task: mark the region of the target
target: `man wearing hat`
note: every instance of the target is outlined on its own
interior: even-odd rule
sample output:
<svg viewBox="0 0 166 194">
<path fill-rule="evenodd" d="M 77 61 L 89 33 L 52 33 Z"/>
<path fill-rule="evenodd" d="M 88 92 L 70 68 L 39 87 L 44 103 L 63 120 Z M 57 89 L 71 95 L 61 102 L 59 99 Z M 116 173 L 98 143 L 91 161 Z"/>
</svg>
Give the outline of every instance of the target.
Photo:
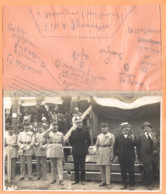
<svg viewBox="0 0 166 194">
<path fill-rule="evenodd" d="M 8 130 L 5 134 L 5 160 L 8 155 L 11 159 L 11 179 L 14 179 L 15 177 L 16 164 L 17 154 L 17 135 L 15 134 L 12 126 L 10 126 L 9 128 L 8 126 Z M 8 158 L 7 159 L 8 161 Z"/>
<path fill-rule="evenodd" d="M 59 183 L 60 185 L 64 185 L 63 180 L 63 165 L 64 151 L 63 149 L 64 143 L 65 145 L 63 133 L 59 132 L 58 129 L 58 123 L 57 121 L 53 121 L 48 130 L 44 132 L 44 137 L 47 138 L 48 142 L 47 151 L 47 158 L 50 158 L 51 166 L 52 179 L 50 183 L 53 184 L 56 182 L 56 174 L 58 177 Z"/>
<path fill-rule="evenodd" d="M 42 123 L 44 130 L 47 130 L 49 127 L 49 123 L 47 121 L 46 117 L 42 117 Z"/>
<path fill-rule="evenodd" d="M 46 178 L 46 151 L 47 145 L 46 138 L 44 136 L 44 131 L 42 123 L 38 123 L 37 126 L 38 131 L 35 135 L 35 148 L 34 152 L 36 157 L 36 166 L 37 176 L 37 180 L 41 179 L 41 176 L 44 181 L 48 180 Z M 41 164 L 40 166 L 40 161 L 42 161 L 42 169 L 40 168 Z"/>
<path fill-rule="evenodd" d="M 158 141 L 154 133 L 152 133 L 152 127 L 150 123 L 148 122 L 144 122 L 141 128 L 143 129 L 143 131 L 137 138 L 137 155 L 139 160 L 143 163 L 144 173 L 144 181 L 148 190 L 152 190 L 152 186 L 153 168 L 153 161 L 154 157 L 158 157 L 159 150 L 158 149 Z"/>
<path fill-rule="evenodd" d="M 101 184 L 98 186 L 106 186 L 107 188 L 111 188 L 110 183 L 111 168 L 111 164 L 113 159 L 113 149 L 115 141 L 115 138 L 113 134 L 108 132 L 108 123 L 102 122 L 101 125 L 102 134 L 98 135 L 96 143 L 96 149 L 98 156 L 97 161 L 97 165 L 101 166 L 100 167 L 101 175 Z"/>
<path fill-rule="evenodd" d="M 83 113 L 79 112 L 79 108 L 77 107 L 76 106 L 74 110 L 75 112 L 73 114 L 72 120 L 73 126 L 75 124 L 75 120 L 77 120 L 77 117 L 80 118 L 82 114 Z"/>
<path fill-rule="evenodd" d="M 69 141 L 72 147 L 72 151 L 74 162 L 75 180 L 76 181 L 72 184 L 78 184 L 79 182 L 79 168 L 80 166 L 81 174 L 81 182 L 84 186 L 85 184 L 85 161 L 86 155 L 88 152 L 88 147 L 90 146 L 91 142 L 90 135 L 88 129 L 82 124 L 82 120 L 80 117 L 76 117 L 75 121 L 74 121 L 76 125 L 76 129 L 72 131 L 70 136 Z"/>
<path fill-rule="evenodd" d="M 30 131 L 30 124 L 31 123 L 27 122 L 25 123 L 24 124 L 24 131 L 20 132 L 18 136 L 18 141 L 17 143 L 19 148 L 18 153 L 20 156 L 21 174 L 19 180 L 20 181 L 24 179 L 25 177 L 25 164 L 27 160 L 28 171 L 28 174 L 29 180 L 33 180 L 32 177 L 32 157 L 34 150 L 33 148 L 35 141 L 34 133 Z"/>
<path fill-rule="evenodd" d="M 134 189 L 134 170 L 135 152 L 135 148 L 134 150 L 135 142 L 135 137 L 131 132 L 131 124 L 130 126 L 128 122 L 123 122 L 125 123 L 121 123 L 120 127 L 121 131 L 121 134 L 117 136 L 115 140 L 114 150 L 114 154 L 115 158 L 117 156 L 119 160 L 121 172 L 121 174 L 123 186 L 121 189 L 126 189 L 128 185 L 127 180 L 127 173 L 129 173 L 129 189 L 132 190 Z"/>
</svg>

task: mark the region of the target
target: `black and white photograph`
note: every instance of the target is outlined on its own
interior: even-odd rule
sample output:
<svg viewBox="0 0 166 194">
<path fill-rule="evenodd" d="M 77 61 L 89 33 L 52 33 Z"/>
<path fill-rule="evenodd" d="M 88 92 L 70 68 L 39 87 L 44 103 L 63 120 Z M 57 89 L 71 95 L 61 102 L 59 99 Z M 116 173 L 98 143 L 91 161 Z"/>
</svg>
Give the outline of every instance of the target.
<svg viewBox="0 0 166 194">
<path fill-rule="evenodd" d="M 3 102 L 3 190 L 8 191 L 16 190 L 25 191 L 47 191 L 113 191 L 117 192 L 128 191 L 142 192 L 149 191 L 161 191 L 161 136 L 162 130 L 161 121 L 162 109 L 161 111 L 162 99 L 161 95 L 130 95 L 126 93 L 119 95 L 104 95 L 98 94 L 92 95 L 69 95 L 44 96 L 4 96 Z"/>
</svg>

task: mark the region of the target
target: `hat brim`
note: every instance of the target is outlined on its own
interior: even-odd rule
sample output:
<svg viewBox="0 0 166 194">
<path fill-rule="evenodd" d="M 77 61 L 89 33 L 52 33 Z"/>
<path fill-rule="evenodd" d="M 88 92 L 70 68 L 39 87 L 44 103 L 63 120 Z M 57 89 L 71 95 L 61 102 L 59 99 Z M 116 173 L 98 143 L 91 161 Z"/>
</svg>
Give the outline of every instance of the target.
<svg viewBox="0 0 166 194">
<path fill-rule="evenodd" d="M 144 125 L 141 127 L 142 129 L 146 126 L 149 126 L 151 128 L 153 127 L 150 125 Z"/>
</svg>

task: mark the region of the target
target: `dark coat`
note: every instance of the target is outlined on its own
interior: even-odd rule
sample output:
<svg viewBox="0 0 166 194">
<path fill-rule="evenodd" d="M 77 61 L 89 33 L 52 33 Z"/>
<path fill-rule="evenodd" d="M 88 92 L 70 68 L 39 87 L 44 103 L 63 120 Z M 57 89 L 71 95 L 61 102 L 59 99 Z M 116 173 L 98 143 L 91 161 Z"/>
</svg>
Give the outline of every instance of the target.
<svg viewBox="0 0 166 194">
<path fill-rule="evenodd" d="M 90 134 L 89 133 L 88 129 L 83 126 L 81 127 L 83 128 L 77 128 L 71 132 L 71 137 L 70 135 L 69 141 L 72 147 L 72 154 L 75 155 L 86 155 L 88 152 L 88 147 L 90 146 L 91 142 Z"/>
<path fill-rule="evenodd" d="M 149 140 L 147 138 L 145 134 L 146 133 L 144 133 L 140 134 L 137 138 L 136 142 L 137 148 L 137 155 L 139 160 L 144 163 L 149 163 L 153 160 L 154 156 L 158 154 L 159 152 L 159 146 L 158 146 L 159 144 L 156 136 L 153 132 L 152 135 L 152 139 L 153 143 L 151 144 Z"/>
<path fill-rule="evenodd" d="M 124 135 L 122 134 L 120 134 L 120 135 L 116 137 L 114 147 L 114 156 L 118 156 L 119 160 L 120 163 L 127 160 L 128 161 L 134 162 L 135 160 L 135 148 L 134 150 L 135 143 L 133 142 L 132 141 L 130 137 L 129 136 L 125 139 Z"/>
</svg>

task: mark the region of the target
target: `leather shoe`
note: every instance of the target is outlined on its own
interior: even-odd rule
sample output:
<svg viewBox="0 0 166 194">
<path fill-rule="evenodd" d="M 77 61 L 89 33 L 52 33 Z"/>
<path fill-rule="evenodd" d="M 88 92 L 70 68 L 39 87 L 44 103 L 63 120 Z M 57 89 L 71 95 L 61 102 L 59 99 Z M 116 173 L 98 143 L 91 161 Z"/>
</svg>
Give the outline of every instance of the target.
<svg viewBox="0 0 166 194">
<path fill-rule="evenodd" d="M 20 181 L 24 180 L 24 177 L 19 177 L 18 181 Z"/>
<path fill-rule="evenodd" d="M 29 177 L 28 180 L 30 181 L 34 181 L 32 177 Z"/>
<path fill-rule="evenodd" d="M 152 190 L 152 186 L 150 185 L 148 185 L 147 188 L 147 190 Z"/>
<path fill-rule="evenodd" d="M 125 185 L 119 189 L 123 190 L 127 188 L 127 185 Z"/>
<path fill-rule="evenodd" d="M 102 186 L 106 186 L 106 183 L 101 183 L 99 186 L 101 187 Z"/>
<path fill-rule="evenodd" d="M 40 176 L 37 176 L 36 180 L 40 180 Z"/>
<path fill-rule="evenodd" d="M 134 190 L 134 187 L 133 186 L 129 186 L 129 190 Z"/>
<path fill-rule="evenodd" d="M 64 186 L 63 180 L 59 181 L 59 184 L 63 186 Z"/>
<path fill-rule="evenodd" d="M 52 184 L 56 183 L 56 180 L 53 180 L 49 183 Z"/>
<path fill-rule="evenodd" d="M 111 185 L 109 184 L 106 185 L 107 189 L 111 189 Z"/>
<path fill-rule="evenodd" d="M 80 182 L 73 182 L 72 185 L 78 184 Z"/>
</svg>

